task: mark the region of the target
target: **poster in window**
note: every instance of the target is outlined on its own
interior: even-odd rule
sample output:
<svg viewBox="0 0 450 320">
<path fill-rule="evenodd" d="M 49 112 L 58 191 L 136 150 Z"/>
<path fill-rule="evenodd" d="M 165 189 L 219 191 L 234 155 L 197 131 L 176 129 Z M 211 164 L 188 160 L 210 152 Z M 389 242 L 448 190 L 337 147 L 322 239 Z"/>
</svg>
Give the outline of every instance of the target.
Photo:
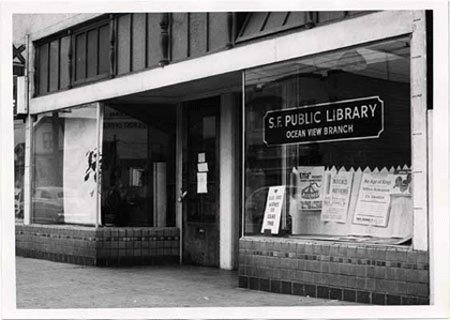
<svg viewBox="0 0 450 320">
<path fill-rule="evenodd" d="M 298 181 L 298 186 L 300 198 L 299 198 L 301 210 L 316 210 L 320 211 L 322 209 L 323 195 L 323 185 L 325 166 L 298 166 L 297 169 L 299 178 Z"/>
<path fill-rule="evenodd" d="M 329 174 L 324 190 L 324 196 L 321 219 L 323 221 L 343 223 L 346 223 L 350 196 L 353 177 L 353 172 L 343 171 L 339 171 L 341 172 Z"/>
<path fill-rule="evenodd" d="M 207 188 L 207 172 L 197 172 L 197 193 L 199 194 L 208 193 Z"/>
<path fill-rule="evenodd" d="M 392 195 L 400 193 L 407 195 L 410 191 L 409 185 L 410 179 L 410 175 L 406 173 L 364 173 L 362 177 L 360 188 L 353 221 L 354 224 L 366 225 L 380 227 L 387 227 L 389 222 L 389 212 Z"/>
</svg>

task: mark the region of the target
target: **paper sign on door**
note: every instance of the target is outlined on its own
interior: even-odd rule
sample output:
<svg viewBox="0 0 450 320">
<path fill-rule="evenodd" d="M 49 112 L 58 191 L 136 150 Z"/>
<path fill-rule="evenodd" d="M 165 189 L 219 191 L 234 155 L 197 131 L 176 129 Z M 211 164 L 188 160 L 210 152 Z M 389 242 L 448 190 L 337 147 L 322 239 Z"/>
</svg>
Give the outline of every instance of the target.
<svg viewBox="0 0 450 320">
<path fill-rule="evenodd" d="M 198 172 L 197 175 L 197 193 L 201 194 L 202 193 L 207 193 L 207 172 Z"/>
</svg>

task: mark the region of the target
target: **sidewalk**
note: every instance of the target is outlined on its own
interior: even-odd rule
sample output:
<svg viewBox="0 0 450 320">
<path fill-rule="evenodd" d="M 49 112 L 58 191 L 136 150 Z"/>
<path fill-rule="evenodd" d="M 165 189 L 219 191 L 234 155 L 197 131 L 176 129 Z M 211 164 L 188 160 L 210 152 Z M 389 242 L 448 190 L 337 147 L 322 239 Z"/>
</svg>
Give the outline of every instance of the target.
<svg viewBox="0 0 450 320">
<path fill-rule="evenodd" d="M 16 257 L 17 308 L 119 308 L 142 307 L 235 307 L 268 306 L 357 305 L 354 303 L 265 292 L 238 288 L 237 283 L 237 272 L 196 266 L 143 266 L 112 268 L 89 267 L 28 258 Z"/>
</svg>

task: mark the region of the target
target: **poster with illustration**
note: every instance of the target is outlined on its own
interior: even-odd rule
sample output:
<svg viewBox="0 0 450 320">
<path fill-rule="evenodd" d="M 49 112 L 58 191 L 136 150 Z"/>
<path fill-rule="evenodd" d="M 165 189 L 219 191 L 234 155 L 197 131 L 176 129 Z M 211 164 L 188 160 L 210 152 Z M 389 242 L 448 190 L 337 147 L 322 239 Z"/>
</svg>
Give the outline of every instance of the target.
<svg viewBox="0 0 450 320">
<path fill-rule="evenodd" d="M 96 137 L 97 133 L 96 108 L 82 108 L 74 110 L 70 113 L 65 115 L 64 128 L 64 144 L 63 169 L 63 204 L 64 222 L 69 223 L 92 224 L 96 224 L 97 196 L 97 188 L 96 173 L 92 166 L 96 162 L 97 150 L 97 141 Z"/>
<path fill-rule="evenodd" d="M 410 193 L 410 189 L 411 175 L 405 172 L 400 172 L 396 173 L 364 173 L 362 177 L 358 199 L 356 206 L 353 222 L 355 224 L 367 225 L 379 227 L 387 227 L 389 222 L 389 215 L 391 200 L 391 196 L 400 194 L 407 195 Z"/>
<path fill-rule="evenodd" d="M 331 222 L 346 223 L 353 176 L 353 172 L 343 171 L 339 171 L 341 172 L 328 174 L 327 177 L 324 189 L 324 196 L 321 220 L 324 221 Z"/>
<path fill-rule="evenodd" d="M 323 194 L 323 184 L 325 168 L 324 166 L 298 166 L 297 168 L 299 180 L 298 178 L 299 199 L 300 203 L 300 210 L 322 210 Z"/>
</svg>

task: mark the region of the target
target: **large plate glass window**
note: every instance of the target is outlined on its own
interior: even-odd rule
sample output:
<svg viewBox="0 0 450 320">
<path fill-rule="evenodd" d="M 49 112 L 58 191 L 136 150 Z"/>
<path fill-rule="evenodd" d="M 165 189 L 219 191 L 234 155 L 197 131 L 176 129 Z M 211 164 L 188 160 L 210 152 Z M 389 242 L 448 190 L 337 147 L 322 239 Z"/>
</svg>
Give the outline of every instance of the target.
<svg viewBox="0 0 450 320">
<path fill-rule="evenodd" d="M 175 178 L 176 105 L 146 105 L 120 104 L 109 104 L 104 107 L 102 148 L 103 152 L 102 163 L 102 192 L 101 217 L 102 225 L 114 227 L 175 227 Z"/>
<path fill-rule="evenodd" d="M 98 133 L 98 103 L 81 107 L 75 107 L 48 113 L 39 114 L 32 125 L 33 146 L 32 161 L 33 174 L 32 191 L 32 223 L 41 224 L 78 224 L 95 225 L 97 217 L 99 168 Z"/>
<path fill-rule="evenodd" d="M 408 243 L 412 236 L 410 105 L 410 37 L 402 37 L 257 68 L 245 72 L 245 234 L 283 234 L 298 237 L 384 243 Z"/>
</svg>

